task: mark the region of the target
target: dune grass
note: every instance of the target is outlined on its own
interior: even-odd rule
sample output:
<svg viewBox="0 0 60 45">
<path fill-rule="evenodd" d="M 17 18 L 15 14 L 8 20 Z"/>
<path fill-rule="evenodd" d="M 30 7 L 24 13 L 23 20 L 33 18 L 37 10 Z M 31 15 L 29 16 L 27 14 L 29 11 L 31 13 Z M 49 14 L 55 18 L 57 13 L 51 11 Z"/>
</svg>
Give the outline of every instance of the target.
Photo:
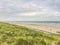
<svg viewBox="0 0 60 45">
<path fill-rule="evenodd" d="M 53 43 L 56 45 L 60 45 L 60 34 L 49 34 L 42 32 L 36 31 L 32 29 L 27 28 L 22 26 L 19 26 L 7 23 L 1 22 L 0 23 L 0 45 L 53 45 Z"/>
</svg>

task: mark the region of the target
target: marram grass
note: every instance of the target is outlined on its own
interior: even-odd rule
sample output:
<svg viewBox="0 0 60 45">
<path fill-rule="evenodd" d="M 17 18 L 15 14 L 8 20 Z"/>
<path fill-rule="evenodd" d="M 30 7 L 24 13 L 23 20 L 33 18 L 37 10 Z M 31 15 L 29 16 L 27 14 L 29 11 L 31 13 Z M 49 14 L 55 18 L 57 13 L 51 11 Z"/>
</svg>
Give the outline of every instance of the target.
<svg viewBox="0 0 60 45">
<path fill-rule="evenodd" d="M 58 34 L 49 34 L 42 32 L 36 31 L 32 29 L 27 28 L 22 26 L 19 26 L 15 25 L 2 22 L 0 22 L 0 45 L 55 45 L 53 44 L 58 45 L 60 45 L 60 35 Z"/>
</svg>

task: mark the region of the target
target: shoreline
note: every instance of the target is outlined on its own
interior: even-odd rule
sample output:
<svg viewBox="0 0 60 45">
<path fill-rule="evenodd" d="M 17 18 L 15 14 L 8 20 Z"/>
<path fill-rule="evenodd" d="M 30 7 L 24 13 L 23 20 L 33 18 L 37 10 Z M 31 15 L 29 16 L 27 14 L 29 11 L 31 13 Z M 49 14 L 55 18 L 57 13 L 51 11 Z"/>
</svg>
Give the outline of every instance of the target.
<svg viewBox="0 0 60 45">
<path fill-rule="evenodd" d="M 34 24 L 26 24 L 14 22 L 6 22 L 8 23 L 17 25 L 22 26 L 29 28 L 34 29 L 38 31 L 40 31 L 48 33 L 53 33 L 57 34 L 60 33 L 60 26 L 52 26 L 39 24 L 40 25 Z"/>
</svg>

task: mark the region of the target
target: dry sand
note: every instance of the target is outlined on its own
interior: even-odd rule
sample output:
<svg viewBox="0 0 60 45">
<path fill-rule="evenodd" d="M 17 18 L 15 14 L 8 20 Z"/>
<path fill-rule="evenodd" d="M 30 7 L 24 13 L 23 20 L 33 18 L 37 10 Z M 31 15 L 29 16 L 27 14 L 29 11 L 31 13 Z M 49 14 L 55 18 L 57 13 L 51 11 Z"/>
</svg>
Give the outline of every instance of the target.
<svg viewBox="0 0 60 45">
<path fill-rule="evenodd" d="M 28 28 L 35 29 L 38 31 L 41 31 L 49 33 L 54 33 L 59 34 L 55 32 L 59 32 L 60 34 L 60 26 L 54 26 L 42 25 L 43 24 L 39 25 L 29 24 L 25 24 L 14 22 L 9 22 L 7 23 L 14 24 L 21 26 L 24 26 Z"/>
</svg>

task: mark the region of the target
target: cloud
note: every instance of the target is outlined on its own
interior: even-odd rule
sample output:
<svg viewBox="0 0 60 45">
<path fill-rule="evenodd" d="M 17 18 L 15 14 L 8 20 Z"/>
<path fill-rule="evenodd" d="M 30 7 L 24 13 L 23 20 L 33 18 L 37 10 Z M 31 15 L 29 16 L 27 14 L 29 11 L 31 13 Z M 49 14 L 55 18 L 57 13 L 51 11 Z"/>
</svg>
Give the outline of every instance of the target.
<svg viewBox="0 0 60 45">
<path fill-rule="evenodd" d="M 36 19 L 37 20 L 37 19 L 41 19 L 44 20 L 45 18 L 46 20 L 49 18 L 50 19 L 49 17 L 53 16 L 52 20 L 54 18 L 55 19 L 54 17 L 56 17 L 56 16 L 60 16 L 60 0 L 0 0 L 0 17 L 1 17 L 2 14 L 2 18 L 0 18 L 0 19 L 2 19 L 2 20 L 27 20 L 28 19 L 28 20 L 32 20 L 33 19 L 33 20 Z M 33 18 L 31 19 L 32 16 Z M 47 16 L 48 18 L 46 19 Z M 28 18 L 29 16 L 30 18 Z M 36 17 L 35 19 L 34 17 Z M 44 19 L 42 19 L 44 17 Z M 25 18 L 23 19 L 23 18 Z M 45 16 L 45 17 L 44 16 Z M 41 18 L 42 17 L 42 18 Z M 27 19 L 26 18 L 27 18 Z M 60 18 L 59 19 L 60 19 Z"/>
<path fill-rule="evenodd" d="M 21 17 L 21 15 L 26 16 L 34 16 L 38 13 L 34 12 L 31 12 L 27 13 L 21 13 L 16 15 L 20 15 Z"/>
</svg>

